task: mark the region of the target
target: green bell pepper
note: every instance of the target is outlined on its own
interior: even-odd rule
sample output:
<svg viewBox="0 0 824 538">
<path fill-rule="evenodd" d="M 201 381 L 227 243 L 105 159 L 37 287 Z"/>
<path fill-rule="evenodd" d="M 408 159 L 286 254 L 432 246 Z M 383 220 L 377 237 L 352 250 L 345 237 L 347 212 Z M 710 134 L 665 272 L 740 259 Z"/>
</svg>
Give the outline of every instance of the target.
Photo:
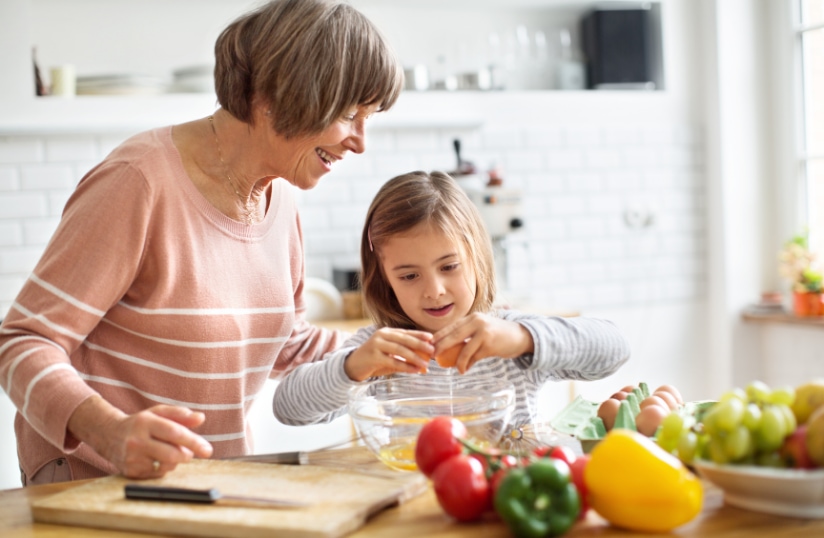
<svg viewBox="0 0 824 538">
<path fill-rule="evenodd" d="M 576 521 L 580 510 L 580 500 L 576 487 L 572 481 L 569 466 L 563 461 L 553 458 L 541 458 L 524 467 L 510 470 L 502 480 L 495 494 L 494 503 L 495 510 L 517 538 L 540 538 L 548 536 L 558 536 L 567 532 Z"/>
</svg>

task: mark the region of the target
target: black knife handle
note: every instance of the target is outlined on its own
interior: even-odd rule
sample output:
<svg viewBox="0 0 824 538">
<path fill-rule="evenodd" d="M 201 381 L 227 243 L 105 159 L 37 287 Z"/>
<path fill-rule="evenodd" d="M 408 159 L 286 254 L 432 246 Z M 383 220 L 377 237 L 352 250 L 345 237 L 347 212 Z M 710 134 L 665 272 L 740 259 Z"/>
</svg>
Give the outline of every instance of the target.
<svg viewBox="0 0 824 538">
<path fill-rule="evenodd" d="M 161 486 L 155 486 L 135 484 L 127 484 L 125 487 L 125 498 L 132 499 L 205 503 L 213 503 L 218 500 L 221 496 L 218 490 L 214 488 L 205 490 L 192 489 Z"/>
</svg>

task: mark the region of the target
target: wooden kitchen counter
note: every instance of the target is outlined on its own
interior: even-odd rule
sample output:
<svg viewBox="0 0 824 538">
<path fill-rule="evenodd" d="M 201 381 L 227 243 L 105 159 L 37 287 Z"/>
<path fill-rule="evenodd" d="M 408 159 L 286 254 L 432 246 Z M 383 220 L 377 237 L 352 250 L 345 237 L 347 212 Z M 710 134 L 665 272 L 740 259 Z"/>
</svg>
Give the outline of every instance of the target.
<svg viewBox="0 0 824 538">
<path fill-rule="evenodd" d="M 430 487 L 426 492 L 401 505 L 384 510 L 371 519 L 361 528 L 348 536 L 355 538 L 408 538 L 431 537 L 456 538 L 468 537 L 475 538 L 499 537 L 506 538 L 511 536 L 505 525 L 492 519 L 470 524 L 461 524 L 451 521 L 440 508 Z M 667 536 L 716 537 L 797 537 L 824 536 L 824 521 L 781 517 L 747 511 L 724 505 L 721 491 L 705 483 L 704 511 L 693 521 L 677 529 Z M 65 526 L 32 522 L 30 503 L 34 500 L 90 482 L 78 481 L 65 483 L 14 489 L 0 491 L 0 535 L 4 538 L 51 538 L 138 537 L 157 536 L 138 533 Z M 588 536 L 649 537 L 654 535 L 647 533 L 632 533 L 614 528 L 594 513 L 590 513 L 585 521 L 577 523 L 565 536 L 574 537 Z M 342 464 L 341 457 L 336 457 L 335 465 Z M 362 453 L 355 456 L 362 460 Z"/>
</svg>

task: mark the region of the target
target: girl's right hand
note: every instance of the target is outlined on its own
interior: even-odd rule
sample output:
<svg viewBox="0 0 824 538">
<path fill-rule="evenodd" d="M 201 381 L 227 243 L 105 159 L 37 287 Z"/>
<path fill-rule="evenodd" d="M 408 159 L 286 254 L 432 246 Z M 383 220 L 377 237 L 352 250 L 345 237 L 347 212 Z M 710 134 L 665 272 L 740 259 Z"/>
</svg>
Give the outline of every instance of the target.
<svg viewBox="0 0 824 538">
<path fill-rule="evenodd" d="M 363 344 L 351 353 L 344 362 L 344 370 L 348 377 L 354 381 L 362 381 L 372 377 L 384 376 L 395 373 L 427 373 L 429 359 L 434 353 L 434 347 L 431 343 L 432 333 L 421 331 L 390 328 L 385 327 L 379 329 Z"/>
</svg>

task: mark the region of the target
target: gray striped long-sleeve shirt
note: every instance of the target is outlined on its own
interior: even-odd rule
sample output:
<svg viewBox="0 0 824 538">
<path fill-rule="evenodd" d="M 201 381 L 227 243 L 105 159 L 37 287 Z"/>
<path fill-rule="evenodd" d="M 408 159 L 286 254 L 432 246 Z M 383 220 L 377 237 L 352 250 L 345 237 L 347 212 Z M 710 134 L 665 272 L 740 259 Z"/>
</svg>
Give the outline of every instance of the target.
<svg viewBox="0 0 824 538">
<path fill-rule="evenodd" d="M 630 347 L 624 335 L 611 321 L 585 317 L 546 317 L 509 310 L 498 310 L 494 314 L 503 319 L 518 322 L 530 332 L 534 341 L 534 353 L 511 359 L 492 357 L 477 362 L 463 375 L 468 376 L 493 376 L 507 379 L 514 384 L 516 395 L 516 407 L 511 422 L 511 427 L 533 423 L 540 418 L 537 402 L 540 389 L 547 381 L 570 380 L 597 380 L 613 374 L 630 358 Z M 282 423 L 289 425 L 304 425 L 330 422 L 347 412 L 347 395 L 350 388 L 360 383 L 349 379 L 344 370 L 344 361 L 352 351 L 367 341 L 376 330 L 374 325 L 359 330 L 337 350 L 329 353 L 321 361 L 303 364 L 289 374 L 280 383 L 273 398 L 273 410 L 276 418 Z M 443 372 L 442 368 L 432 361 L 428 370 L 434 373 Z"/>
</svg>

